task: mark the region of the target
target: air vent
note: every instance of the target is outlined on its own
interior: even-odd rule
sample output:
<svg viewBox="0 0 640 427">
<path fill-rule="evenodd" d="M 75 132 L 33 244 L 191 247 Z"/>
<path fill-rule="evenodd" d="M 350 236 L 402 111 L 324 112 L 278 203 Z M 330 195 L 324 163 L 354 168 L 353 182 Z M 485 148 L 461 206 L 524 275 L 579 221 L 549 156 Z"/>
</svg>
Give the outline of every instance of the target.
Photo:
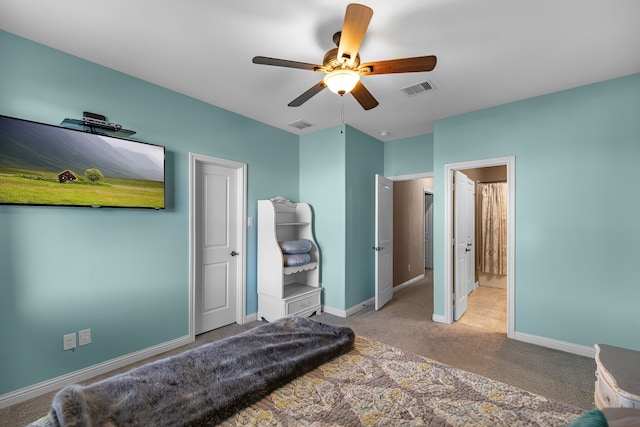
<svg viewBox="0 0 640 427">
<path fill-rule="evenodd" d="M 301 119 L 297 120 L 293 122 L 287 124 L 298 129 L 304 129 L 312 126 L 313 125 Z"/>
<path fill-rule="evenodd" d="M 437 89 L 436 88 L 431 81 L 426 81 L 424 82 L 401 88 L 401 90 L 405 95 L 409 96 L 413 96 Z"/>
</svg>

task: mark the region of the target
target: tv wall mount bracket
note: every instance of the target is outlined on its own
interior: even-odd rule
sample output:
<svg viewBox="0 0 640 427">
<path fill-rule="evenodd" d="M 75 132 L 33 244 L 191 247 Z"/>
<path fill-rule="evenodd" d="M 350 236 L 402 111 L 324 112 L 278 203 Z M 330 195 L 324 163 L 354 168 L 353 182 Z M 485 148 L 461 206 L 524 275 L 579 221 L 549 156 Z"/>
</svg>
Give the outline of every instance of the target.
<svg viewBox="0 0 640 427">
<path fill-rule="evenodd" d="M 65 118 L 61 123 L 62 126 L 76 128 L 81 125 L 81 130 L 93 133 L 102 133 L 114 135 L 130 136 L 136 133 L 135 131 L 125 129 L 124 130 L 120 124 L 107 121 L 106 116 L 99 114 L 84 111 L 82 119 L 77 119 Z"/>
</svg>

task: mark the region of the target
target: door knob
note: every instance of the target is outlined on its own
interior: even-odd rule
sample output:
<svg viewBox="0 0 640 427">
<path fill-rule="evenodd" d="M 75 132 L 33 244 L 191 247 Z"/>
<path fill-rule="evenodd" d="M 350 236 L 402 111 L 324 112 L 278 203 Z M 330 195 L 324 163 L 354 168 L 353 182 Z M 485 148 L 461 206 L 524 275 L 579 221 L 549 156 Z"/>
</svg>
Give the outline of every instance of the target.
<svg viewBox="0 0 640 427">
<path fill-rule="evenodd" d="M 236 256 L 240 254 L 234 250 L 235 251 L 233 251 L 229 254 L 232 256 Z"/>
</svg>

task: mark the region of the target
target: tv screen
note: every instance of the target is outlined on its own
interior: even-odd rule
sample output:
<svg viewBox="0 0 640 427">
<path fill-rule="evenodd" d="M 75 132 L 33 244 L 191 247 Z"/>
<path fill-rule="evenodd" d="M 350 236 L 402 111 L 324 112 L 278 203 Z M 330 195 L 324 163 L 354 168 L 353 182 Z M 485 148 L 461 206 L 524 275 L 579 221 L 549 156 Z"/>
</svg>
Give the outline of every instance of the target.
<svg viewBox="0 0 640 427">
<path fill-rule="evenodd" d="M 0 115 L 0 204 L 140 208 L 163 209 L 165 205 L 165 148 L 162 146 L 39 123 Z"/>
</svg>

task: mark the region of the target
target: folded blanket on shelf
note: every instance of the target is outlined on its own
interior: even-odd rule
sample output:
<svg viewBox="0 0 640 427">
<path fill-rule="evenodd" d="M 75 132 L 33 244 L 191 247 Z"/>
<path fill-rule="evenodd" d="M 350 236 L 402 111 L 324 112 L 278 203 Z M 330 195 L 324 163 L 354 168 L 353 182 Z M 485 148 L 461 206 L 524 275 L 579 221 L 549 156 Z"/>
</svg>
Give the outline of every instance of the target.
<svg viewBox="0 0 640 427">
<path fill-rule="evenodd" d="M 299 240 L 283 241 L 279 243 L 281 249 L 284 254 L 301 254 L 308 253 L 312 249 L 313 245 L 311 241 L 307 239 L 301 239 Z"/>
<path fill-rule="evenodd" d="M 298 266 L 307 264 L 311 261 L 311 257 L 307 252 L 302 254 L 284 254 L 283 257 L 285 267 Z"/>
</svg>

